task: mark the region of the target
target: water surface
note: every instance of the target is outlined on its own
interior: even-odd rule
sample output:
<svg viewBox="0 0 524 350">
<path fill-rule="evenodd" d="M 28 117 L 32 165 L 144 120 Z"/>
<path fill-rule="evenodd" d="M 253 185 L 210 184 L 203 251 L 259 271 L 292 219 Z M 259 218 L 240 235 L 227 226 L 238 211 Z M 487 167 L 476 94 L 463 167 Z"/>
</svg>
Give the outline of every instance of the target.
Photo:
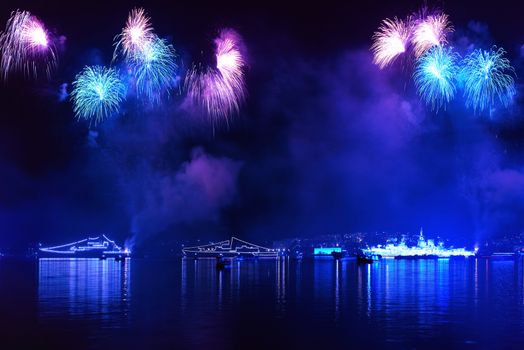
<svg viewBox="0 0 524 350">
<path fill-rule="evenodd" d="M 431 260 L 407 261 L 385 260 L 369 265 L 359 265 L 353 260 L 335 262 L 331 259 L 295 261 L 236 261 L 229 269 L 217 270 L 213 260 L 129 260 L 124 263 L 85 259 L 76 260 L 0 261 L 0 318 L 2 338 L 8 348 L 28 347 L 81 349 L 94 348 L 166 348 L 187 349 L 312 348 L 372 346 L 377 348 L 520 349 L 524 344 L 524 273 L 522 261 L 469 260 L 465 261 Z"/>
</svg>

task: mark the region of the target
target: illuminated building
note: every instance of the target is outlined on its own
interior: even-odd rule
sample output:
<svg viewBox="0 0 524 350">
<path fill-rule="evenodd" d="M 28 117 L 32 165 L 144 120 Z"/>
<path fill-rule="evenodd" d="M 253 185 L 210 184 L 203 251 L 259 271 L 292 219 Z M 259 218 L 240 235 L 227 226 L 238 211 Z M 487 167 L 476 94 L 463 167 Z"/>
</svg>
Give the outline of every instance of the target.
<svg viewBox="0 0 524 350">
<path fill-rule="evenodd" d="M 191 247 L 186 247 L 182 249 L 183 256 L 198 258 L 215 258 L 220 257 L 227 258 L 246 257 L 269 258 L 275 258 L 279 256 L 282 250 L 268 248 L 253 244 L 234 237 L 230 238 L 232 239 L 210 244 Z"/>
<path fill-rule="evenodd" d="M 342 248 L 340 247 L 321 247 L 317 248 L 314 248 L 314 255 L 317 256 L 331 256 L 333 252 L 334 253 L 342 253 Z"/>
<path fill-rule="evenodd" d="M 41 247 L 38 254 L 39 258 L 101 258 L 125 258 L 130 256 L 130 251 L 127 249 L 123 249 L 115 243 L 115 241 L 111 240 L 104 235 L 92 238 L 88 238 L 75 242 L 58 246 L 43 248 Z"/>
</svg>

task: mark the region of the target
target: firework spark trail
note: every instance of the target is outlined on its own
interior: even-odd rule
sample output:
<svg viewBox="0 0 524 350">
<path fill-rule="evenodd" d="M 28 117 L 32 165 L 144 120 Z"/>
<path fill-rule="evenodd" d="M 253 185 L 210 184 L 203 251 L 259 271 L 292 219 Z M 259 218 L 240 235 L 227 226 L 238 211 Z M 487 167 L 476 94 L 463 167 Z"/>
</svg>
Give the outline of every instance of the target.
<svg viewBox="0 0 524 350">
<path fill-rule="evenodd" d="M 120 54 L 127 60 L 129 60 L 141 54 L 144 49 L 155 37 L 153 28 L 150 22 L 150 18 L 146 14 L 144 8 L 136 8 L 131 10 L 125 26 L 120 34 L 115 37 L 115 48 L 113 56 L 114 61 Z"/>
<path fill-rule="evenodd" d="M 505 108 L 509 105 L 513 98 L 516 92 L 513 75 L 514 75 L 514 70 L 508 59 L 504 57 L 505 53 L 505 49 L 493 47 L 489 51 L 478 49 L 473 52 L 464 59 L 461 74 L 464 84 L 464 95 L 467 107 L 473 107 L 474 111 L 478 111 L 491 110 L 497 99 Z"/>
<path fill-rule="evenodd" d="M 29 12 L 17 10 L 12 13 L 10 18 L 7 23 L 5 32 L 0 37 L 0 50 L 1 54 L 0 63 L 0 70 L 5 80 L 11 71 L 20 71 L 30 76 L 36 76 L 40 70 L 44 70 L 48 77 L 57 64 L 57 60 L 56 49 L 53 41 L 43 23 Z"/>
<path fill-rule="evenodd" d="M 175 87 L 177 83 L 177 75 L 178 66 L 176 62 L 176 53 L 172 45 L 167 44 L 165 40 L 155 37 L 146 43 L 140 52 L 134 56 L 130 63 L 131 71 L 133 72 L 136 82 L 137 96 L 146 96 L 151 103 L 159 103 L 161 97 L 164 93 L 168 93 L 170 89 Z"/>
<path fill-rule="evenodd" d="M 221 30 L 219 37 L 215 40 L 216 50 L 216 67 L 212 68 L 208 68 L 203 71 L 194 67 L 188 73 L 186 77 L 186 87 L 188 96 L 191 102 L 204 110 L 207 114 L 214 122 L 223 118 L 227 122 L 230 115 L 234 113 L 238 113 L 242 102 L 245 98 L 245 93 L 244 71 L 246 63 L 241 49 L 242 42 L 240 37 L 234 30 Z"/>
<path fill-rule="evenodd" d="M 453 32 L 453 28 L 446 14 L 439 14 L 427 15 L 416 20 L 416 22 L 411 40 L 414 48 L 415 57 L 420 57 L 431 48 L 435 46 L 442 46 L 447 44 L 447 37 L 449 33 Z"/>
<path fill-rule="evenodd" d="M 453 52 L 452 48 L 446 48 L 438 46 L 431 49 L 418 59 L 413 77 L 419 94 L 426 103 L 431 105 L 434 110 L 443 107 L 453 99 L 457 89 L 456 84 L 456 80 L 459 70 L 458 62 L 459 60 L 459 55 Z"/>
<path fill-rule="evenodd" d="M 120 80 L 114 69 L 97 66 L 87 66 L 76 76 L 76 80 L 73 83 L 73 89 L 71 96 L 74 106 L 74 110 L 75 116 L 79 119 L 94 120 L 95 124 L 118 112 L 121 103 L 124 99 L 125 95 L 125 86 Z"/>
<path fill-rule="evenodd" d="M 382 69 L 390 64 L 400 55 L 406 51 L 410 40 L 412 30 L 411 21 L 403 21 L 395 17 L 393 20 L 385 19 L 377 32 L 374 33 L 373 38 L 373 43 L 371 49 L 374 56 L 373 63 L 377 65 Z"/>
</svg>

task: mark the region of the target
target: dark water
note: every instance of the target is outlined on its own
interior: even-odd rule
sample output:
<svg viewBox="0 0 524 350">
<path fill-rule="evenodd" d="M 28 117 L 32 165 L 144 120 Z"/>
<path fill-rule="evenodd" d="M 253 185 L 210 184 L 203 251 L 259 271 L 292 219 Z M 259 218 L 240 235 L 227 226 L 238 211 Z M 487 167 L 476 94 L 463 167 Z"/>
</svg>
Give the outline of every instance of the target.
<svg viewBox="0 0 524 350">
<path fill-rule="evenodd" d="M 329 260 L 295 262 L 277 261 L 237 261 L 229 270 L 217 271 L 213 261 L 149 260 L 132 260 L 122 263 L 111 261 L 85 260 L 0 261 L 0 349 L 23 348 L 79 349 L 94 348 L 200 349 L 319 348 L 391 348 L 480 349 L 524 348 L 524 273 L 522 261 L 404 261 L 386 260 L 370 265 L 357 265 L 355 261 L 334 262 Z"/>
</svg>

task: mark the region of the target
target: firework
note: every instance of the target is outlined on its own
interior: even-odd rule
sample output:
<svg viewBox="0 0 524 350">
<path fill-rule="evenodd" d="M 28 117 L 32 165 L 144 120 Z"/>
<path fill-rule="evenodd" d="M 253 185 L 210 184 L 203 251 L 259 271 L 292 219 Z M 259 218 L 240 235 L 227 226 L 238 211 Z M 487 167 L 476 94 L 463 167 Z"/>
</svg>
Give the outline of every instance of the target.
<svg viewBox="0 0 524 350">
<path fill-rule="evenodd" d="M 94 118 L 95 124 L 102 121 L 118 111 L 121 103 L 124 99 L 125 93 L 125 86 L 120 80 L 114 69 L 97 66 L 86 66 L 81 73 L 76 76 L 76 80 L 73 83 L 73 89 L 71 96 L 73 101 L 75 114 L 78 119 L 92 120 Z"/>
<path fill-rule="evenodd" d="M 5 80 L 9 72 L 14 71 L 20 71 L 28 75 L 36 76 L 40 70 L 45 71 L 48 76 L 56 65 L 56 49 L 48 31 L 40 20 L 27 11 L 21 11 L 17 10 L 12 13 L 10 19 L 8 20 L 5 32 L 0 37 L 0 49 L 1 53 L 0 64 L 0 69 Z"/>
<path fill-rule="evenodd" d="M 201 70 L 196 67 L 189 71 L 186 80 L 186 85 L 188 96 L 191 102 L 202 109 L 215 121 L 224 117 L 227 121 L 229 116 L 233 113 L 238 113 L 241 103 L 245 97 L 244 71 L 246 63 L 241 49 L 242 43 L 240 36 L 235 32 L 231 30 L 222 30 L 219 36 L 215 41 L 216 49 L 216 67 Z"/>
<path fill-rule="evenodd" d="M 150 19 L 146 14 L 144 8 L 136 8 L 131 10 L 125 26 L 120 34 L 115 37 L 115 43 L 114 60 L 120 54 L 126 59 L 131 59 L 137 55 L 141 55 L 143 50 L 149 45 L 154 38 L 153 28 L 150 23 Z"/>
<path fill-rule="evenodd" d="M 426 51 L 435 46 L 441 46 L 447 43 L 447 35 L 453 31 L 453 28 L 450 23 L 446 14 L 440 13 L 442 14 L 436 14 L 424 16 L 417 20 L 413 32 L 411 40 L 414 47 L 414 53 L 417 58 L 422 56 Z"/>
<path fill-rule="evenodd" d="M 409 20 L 405 22 L 395 17 L 393 20 L 388 19 L 384 20 L 378 31 L 373 34 L 373 43 L 371 49 L 374 56 L 373 63 L 377 64 L 382 69 L 392 63 L 397 57 L 405 52 L 410 39 L 412 28 Z"/>
<path fill-rule="evenodd" d="M 172 45 L 167 44 L 164 40 L 157 37 L 153 37 L 131 61 L 130 66 L 136 80 L 137 94 L 140 96 L 144 95 L 148 98 L 150 102 L 159 102 L 161 95 L 165 92 L 167 92 L 177 84 L 176 75 L 178 68 L 176 61 L 176 53 Z"/>
<path fill-rule="evenodd" d="M 466 107 L 472 107 L 476 111 L 490 110 L 497 100 L 505 107 L 509 105 L 516 92 L 513 79 L 514 70 L 508 59 L 504 57 L 505 53 L 505 49 L 493 47 L 490 51 L 478 49 L 473 52 L 464 59 L 461 75 L 464 82 L 464 95 L 466 99 Z"/>
<path fill-rule="evenodd" d="M 456 92 L 456 80 L 459 70 L 458 64 L 459 58 L 458 54 L 454 53 L 451 48 L 445 48 L 438 46 L 431 49 L 422 56 L 417 62 L 414 74 L 414 79 L 418 92 L 426 103 L 431 105 L 433 109 L 437 110 L 453 99 Z"/>
</svg>

